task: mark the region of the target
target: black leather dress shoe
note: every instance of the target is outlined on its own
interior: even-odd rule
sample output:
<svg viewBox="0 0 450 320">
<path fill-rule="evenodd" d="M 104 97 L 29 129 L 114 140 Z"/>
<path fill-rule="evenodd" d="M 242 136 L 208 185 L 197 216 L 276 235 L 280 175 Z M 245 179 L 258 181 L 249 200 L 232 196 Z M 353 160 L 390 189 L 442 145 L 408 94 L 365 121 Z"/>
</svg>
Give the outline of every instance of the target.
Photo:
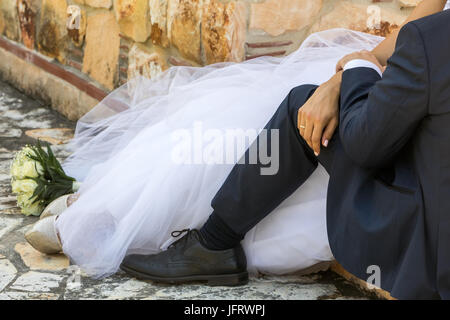
<svg viewBox="0 0 450 320">
<path fill-rule="evenodd" d="M 208 249 L 202 244 L 200 233 L 196 230 L 187 230 L 171 232 L 173 237 L 179 236 L 185 232 L 187 232 L 183 237 L 171 244 L 167 250 L 155 255 L 130 255 L 125 258 L 120 267 L 125 272 L 137 278 L 167 283 L 181 283 L 193 281 L 207 281 L 208 284 L 214 286 L 234 286 L 248 284 L 248 277 L 246 257 L 242 246 L 240 245 L 232 249 L 217 251 Z"/>
</svg>

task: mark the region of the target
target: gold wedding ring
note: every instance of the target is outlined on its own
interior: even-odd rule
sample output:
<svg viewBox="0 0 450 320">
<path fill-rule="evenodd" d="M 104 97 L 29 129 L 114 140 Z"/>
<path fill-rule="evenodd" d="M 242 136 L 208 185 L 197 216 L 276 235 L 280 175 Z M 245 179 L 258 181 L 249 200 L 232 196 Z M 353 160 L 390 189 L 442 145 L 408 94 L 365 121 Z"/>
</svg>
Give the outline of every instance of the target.
<svg viewBox="0 0 450 320">
<path fill-rule="evenodd" d="M 302 129 L 305 129 L 306 127 L 302 125 L 300 125 L 301 130 Z"/>
</svg>

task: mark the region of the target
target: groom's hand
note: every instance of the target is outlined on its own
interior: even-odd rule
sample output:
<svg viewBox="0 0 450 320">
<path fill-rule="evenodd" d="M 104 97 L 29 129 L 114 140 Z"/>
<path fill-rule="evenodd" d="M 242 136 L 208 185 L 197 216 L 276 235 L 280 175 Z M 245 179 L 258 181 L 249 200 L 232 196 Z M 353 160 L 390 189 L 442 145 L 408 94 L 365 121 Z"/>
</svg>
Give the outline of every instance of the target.
<svg viewBox="0 0 450 320">
<path fill-rule="evenodd" d="M 321 144 L 327 148 L 328 143 L 332 137 L 339 122 L 339 102 L 340 88 L 342 77 L 342 72 L 338 72 L 328 81 L 317 88 L 315 92 L 299 110 L 298 115 L 298 127 L 300 134 L 313 150 L 316 156 L 320 155 Z"/>
</svg>

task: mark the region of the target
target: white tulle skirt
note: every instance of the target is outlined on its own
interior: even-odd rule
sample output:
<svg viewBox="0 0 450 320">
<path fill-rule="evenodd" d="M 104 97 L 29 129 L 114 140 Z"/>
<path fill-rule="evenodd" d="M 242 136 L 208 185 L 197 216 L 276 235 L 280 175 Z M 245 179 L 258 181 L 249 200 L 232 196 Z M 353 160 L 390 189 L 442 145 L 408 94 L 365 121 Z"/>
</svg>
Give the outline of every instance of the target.
<svg viewBox="0 0 450 320">
<path fill-rule="evenodd" d="M 171 236 L 171 231 L 201 227 L 212 211 L 210 202 L 233 167 L 234 162 L 206 161 L 179 162 L 174 160 L 174 150 L 182 145 L 185 151 L 202 154 L 206 150 L 221 148 L 228 130 L 262 130 L 292 87 L 304 84 L 321 84 L 333 75 L 336 62 L 344 55 L 357 50 L 369 50 L 376 46 L 383 38 L 344 29 L 334 29 L 311 35 L 297 51 L 284 58 L 263 57 L 240 63 L 220 63 L 200 68 L 190 67 L 172 67 L 156 79 L 137 78 L 117 89 L 78 121 L 74 138 L 69 145 L 72 155 L 62 164 L 67 173 L 82 182 L 79 199 L 61 215 L 57 222 L 65 253 L 78 265 L 93 277 L 107 276 L 117 271 L 124 256 L 131 253 L 155 254 L 164 249 L 174 240 Z M 310 179 L 246 235 L 243 245 L 247 255 L 249 271 L 276 274 L 283 274 L 306 268 L 319 262 L 333 259 L 328 243 L 326 227 L 326 195 L 328 175 L 320 165 Z M 235 157 L 236 162 L 252 141 L 248 140 L 246 144 L 237 146 Z M 192 133 L 193 140 L 181 142 L 176 138 L 179 132 Z M 213 138 L 204 138 L 214 131 Z"/>
</svg>

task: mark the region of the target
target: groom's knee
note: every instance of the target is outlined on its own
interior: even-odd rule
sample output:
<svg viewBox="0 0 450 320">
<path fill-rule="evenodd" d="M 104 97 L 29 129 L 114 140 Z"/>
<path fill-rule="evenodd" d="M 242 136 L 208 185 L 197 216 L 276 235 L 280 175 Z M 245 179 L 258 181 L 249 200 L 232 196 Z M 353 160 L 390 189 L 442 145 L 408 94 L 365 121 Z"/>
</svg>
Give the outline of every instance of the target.
<svg viewBox="0 0 450 320">
<path fill-rule="evenodd" d="M 306 84 L 307 85 L 302 85 L 292 88 L 287 97 L 287 106 L 289 110 L 288 112 L 292 120 L 296 123 L 298 111 L 314 93 L 318 86 L 314 85 Z"/>
<path fill-rule="evenodd" d="M 302 85 L 295 87 L 290 91 L 289 96 L 289 104 L 291 109 L 295 109 L 298 110 L 313 94 L 317 88 L 318 87 L 317 85 L 305 84 L 306 85 Z"/>
<path fill-rule="evenodd" d="M 267 124 L 266 129 L 272 129 L 277 128 L 288 127 L 292 126 L 296 127 L 298 111 L 301 106 L 305 103 L 314 92 L 317 86 L 313 85 L 302 85 L 293 88 L 289 92 L 279 107 L 269 123 Z"/>
</svg>

